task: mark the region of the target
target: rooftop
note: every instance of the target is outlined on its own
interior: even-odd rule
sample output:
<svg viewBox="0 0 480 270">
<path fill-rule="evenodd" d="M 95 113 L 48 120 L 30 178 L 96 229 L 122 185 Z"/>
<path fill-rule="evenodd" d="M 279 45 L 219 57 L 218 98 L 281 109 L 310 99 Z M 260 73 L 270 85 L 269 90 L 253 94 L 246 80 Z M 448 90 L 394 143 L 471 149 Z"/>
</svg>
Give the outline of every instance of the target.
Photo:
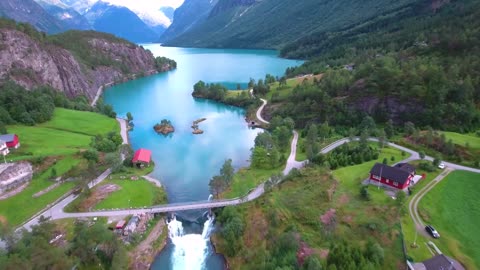
<svg viewBox="0 0 480 270">
<path fill-rule="evenodd" d="M 396 182 L 400 184 L 404 184 L 407 180 L 410 175 L 411 174 L 407 171 L 403 169 L 396 167 L 391 167 L 387 165 L 380 163 L 376 163 L 370 172 L 371 174 L 383 177 L 391 180 Z"/>
</svg>

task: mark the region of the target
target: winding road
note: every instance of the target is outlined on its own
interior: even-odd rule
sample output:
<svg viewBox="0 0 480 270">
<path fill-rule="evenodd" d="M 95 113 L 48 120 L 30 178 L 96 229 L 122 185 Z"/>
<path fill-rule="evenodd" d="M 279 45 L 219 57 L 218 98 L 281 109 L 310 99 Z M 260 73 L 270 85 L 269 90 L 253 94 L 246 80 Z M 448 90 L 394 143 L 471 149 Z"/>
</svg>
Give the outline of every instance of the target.
<svg viewBox="0 0 480 270">
<path fill-rule="evenodd" d="M 269 124 L 269 122 L 265 120 L 262 116 L 262 112 L 264 108 L 267 104 L 267 101 L 264 99 L 260 98 L 260 99 L 262 102 L 263 103 L 259 108 L 256 113 L 256 116 L 259 121 L 265 123 L 265 124 Z"/>
</svg>

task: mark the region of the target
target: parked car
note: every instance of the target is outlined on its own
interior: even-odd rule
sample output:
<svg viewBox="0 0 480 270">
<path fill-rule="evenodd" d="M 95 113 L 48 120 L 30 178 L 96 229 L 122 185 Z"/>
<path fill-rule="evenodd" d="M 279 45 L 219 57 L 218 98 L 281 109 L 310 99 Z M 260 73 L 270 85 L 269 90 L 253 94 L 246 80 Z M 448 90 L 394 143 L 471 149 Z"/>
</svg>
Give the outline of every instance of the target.
<svg viewBox="0 0 480 270">
<path fill-rule="evenodd" d="M 443 169 L 445 168 L 445 164 L 446 163 L 442 162 L 438 165 L 438 168 Z"/>
<path fill-rule="evenodd" d="M 427 225 L 425 228 L 425 229 L 431 236 L 435 238 L 439 238 L 440 236 L 440 234 L 436 231 L 434 227 L 430 225 Z"/>
</svg>

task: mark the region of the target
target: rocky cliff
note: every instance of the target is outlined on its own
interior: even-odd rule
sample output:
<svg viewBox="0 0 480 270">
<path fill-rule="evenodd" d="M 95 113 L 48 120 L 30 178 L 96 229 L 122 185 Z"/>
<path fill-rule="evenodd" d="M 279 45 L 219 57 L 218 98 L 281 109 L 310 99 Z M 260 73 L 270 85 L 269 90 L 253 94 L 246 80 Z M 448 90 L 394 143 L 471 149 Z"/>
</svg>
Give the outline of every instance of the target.
<svg viewBox="0 0 480 270">
<path fill-rule="evenodd" d="M 0 80 L 6 80 L 10 79 L 29 89 L 42 85 L 48 85 L 60 91 L 65 92 L 68 97 L 85 96 L 90 100 L 94 99 L 99 87 L 107 83 L 123 81 L 136 75 L 156 73 L 154 57 L 150 51 L 145 50 L 141 47 L 109 35 L 92 32 L 73 31 L 41 41 L 15 29 L 8 29 L 2 28 L 0 32 Z"/>
</svg>

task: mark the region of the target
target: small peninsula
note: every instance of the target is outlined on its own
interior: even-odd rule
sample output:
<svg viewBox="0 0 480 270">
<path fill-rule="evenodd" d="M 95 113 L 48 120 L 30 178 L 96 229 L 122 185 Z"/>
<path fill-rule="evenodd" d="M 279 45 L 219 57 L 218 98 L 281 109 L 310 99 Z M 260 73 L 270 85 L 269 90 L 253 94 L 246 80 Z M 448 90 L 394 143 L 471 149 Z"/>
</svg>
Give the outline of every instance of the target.
<svg viewBox="0 0 480 270">
<path fill-rule="evenodd" d="M 170 133 L 173 133 L 175 130 L 170 120 L 164 119 L 159 123 L 158 123 L 153 127 L 156 132 L 161 134 L 166 135 Z"/>
</svg>

